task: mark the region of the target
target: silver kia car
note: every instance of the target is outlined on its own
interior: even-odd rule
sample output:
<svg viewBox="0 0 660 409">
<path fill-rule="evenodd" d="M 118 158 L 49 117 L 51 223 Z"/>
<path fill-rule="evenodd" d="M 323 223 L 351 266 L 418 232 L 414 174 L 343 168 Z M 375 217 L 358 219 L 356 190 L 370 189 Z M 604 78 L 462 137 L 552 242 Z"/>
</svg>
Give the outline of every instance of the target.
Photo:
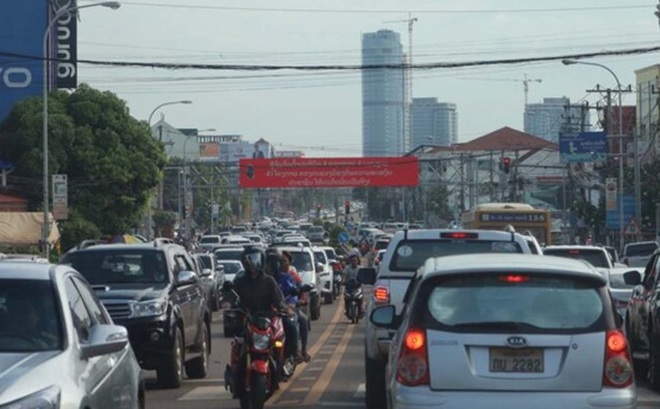
<svg viewBox="0 0 660 409">
<path fill-rule="evenodd" d="M 386 372 L 387 405 L 391 408 L 550 408 L 635 408 L 637 400 L 631 355 L 624 335 L 619 328 L 616 314 L 605 279 L 592 266 L 582 261 L 550 256 L 544 257 L 520 254 L 493 255 L 478 254 L 429 258 L 412 281 L 403 313 L 397 316 L 393 305 L 377 307 L 369 317 L 376 326 L 398 328 L 391 346 Z"/>
<path fill-rule="evenodd" d="M 145 408 L 144 384 L 138 364 L 129 343 L 127 329 L 114 324 L 85 279 L 71 267 L 44 263 L 0 261 L 0 408 L 13 408 L 75 409 L 82 408 Z"/>
</svg>

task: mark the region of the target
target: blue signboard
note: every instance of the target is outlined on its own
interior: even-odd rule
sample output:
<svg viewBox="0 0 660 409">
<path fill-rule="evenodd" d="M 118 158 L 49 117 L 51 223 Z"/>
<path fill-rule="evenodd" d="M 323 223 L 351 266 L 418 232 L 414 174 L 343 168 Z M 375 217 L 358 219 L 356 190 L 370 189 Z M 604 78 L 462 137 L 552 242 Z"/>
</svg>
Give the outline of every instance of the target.
<svg viewBox="0 0 660 409">
<path fill-rule="evenodd" d="M 633 195 L 623 195 L 623 224 L 624 230 L 634 216 L 635 214 L 635 200 Z M 609 229 L 620 230 L 618 206 L 616 210 L 608 210 L 606 213 L 606 227 Z M 619 196 L 619 204 L 621 196 Z"/>
<path fill-rule="evenodd" d="M 0 4 L 0 122 L 6 118 L 15 103 L 30 96 L 38 95 L 42 92 L 43 80 L 43 63 L 41 59 L 43 52 L 43 38 L 46 26 L 48 5 L 47 0 L 3 0 Z M 6 54 L 16 54 L 34 57 L 32 58 L 13 56 Z"/>
<path fill-rule="evenodd" d="M 608 151 L 607 140 L 605 132 L 584 132 L 577 134 L 559 134 L 559 145 L 561 161 L 565 163 L 592 162 L 606 161 Z"/>
<path fill-rule="evenodd" d="M 344 244 L 348 242 L 349 240 L 349 236 L 347 232 L 343 231 L 338 234 L 338 241 L 340 244 Z"/>
</svg>

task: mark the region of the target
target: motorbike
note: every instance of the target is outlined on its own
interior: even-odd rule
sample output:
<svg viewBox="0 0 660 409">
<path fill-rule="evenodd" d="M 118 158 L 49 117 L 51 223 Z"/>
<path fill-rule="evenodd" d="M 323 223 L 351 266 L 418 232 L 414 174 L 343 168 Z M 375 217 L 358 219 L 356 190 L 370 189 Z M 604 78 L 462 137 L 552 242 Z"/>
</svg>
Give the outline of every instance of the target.
<svg viewBox="0 0 660 409">
<path fill-rule="evenodd" d="M 343 265 L 339 262 L 332 262 L 333 274 L 333 299 L 338 299 L 340 295 L 342 290 L 343 280 Z"/>
<path fill-rule="evenodd" d="M 360 306 L 363 304 L 363 296 L 364 298 L 362 287 L 358 281 L 354 279 L 350 279 L 345 285 L 344 298 L 346 312 L 345 313 L 347 318 L 353 323 L 357 323 L 362 315 Z"/>
</svg>

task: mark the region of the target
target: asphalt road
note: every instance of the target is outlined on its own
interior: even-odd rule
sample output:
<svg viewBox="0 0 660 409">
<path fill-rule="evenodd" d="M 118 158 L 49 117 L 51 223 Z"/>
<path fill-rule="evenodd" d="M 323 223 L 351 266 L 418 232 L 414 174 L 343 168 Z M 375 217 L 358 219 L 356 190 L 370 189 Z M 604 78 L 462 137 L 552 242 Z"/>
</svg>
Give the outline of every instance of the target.
<svg viewBox="0 0 660 409">
<path fill-rule="evenodd" d="M 327 408 L 331 409 L 364 408 L 363 321 L 356 325 L 350 324 L 342 314 L 343 310 L 338 302 L 331 305 L 323 305 L 321 317 L 318 321 L 313 321 L 309 344 L 312 360 L 308 363 L 299 365 L 292 379 L 287 383 L 281 385 L 281 389 L 267 403 L 267 407 L 286 408 Z M 238 401 L 232 400 L 229 392 L 224 389 L 223 372 L 229 358 L 230 339 L 223 338 L 221 313 L 215 312 L 212 328 L 213 339 L 210 372 L 207 378 L 202 380 L 184 380 L 183 386 L 178 389 L 159 389 L 156 384 L 155 372 L 149 371 L 144 372 L 147 382 L 147 409 L 195 409 L 238 408 Z M 650 390 L 640 383 L 639 390 L 639 408 L 660 408 L 660 395 Z"/>
</svg>

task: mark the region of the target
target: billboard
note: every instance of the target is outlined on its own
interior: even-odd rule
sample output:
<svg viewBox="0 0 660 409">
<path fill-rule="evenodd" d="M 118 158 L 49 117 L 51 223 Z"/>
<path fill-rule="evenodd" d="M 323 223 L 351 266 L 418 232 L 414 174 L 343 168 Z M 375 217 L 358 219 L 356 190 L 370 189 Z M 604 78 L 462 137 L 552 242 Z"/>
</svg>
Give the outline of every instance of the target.
<svg viewBox="0 0 660 409">
<path fill-rule="evenodd" d="M 0 15 L 0 122 L 5 119 L 15 103 L 31 96 L 38 95 L 42 92 L 43 80 L 43 65 L 40 59 L 43 54 L 43 38 L 47 20 L 48 2 L 44 0 L 37 1 L 15 0 L 3 0 Z M 31 58 L 10 55 L 14 54 L 33 57 Z"/>
<path fill-rule="evenodd" d="M 601 162 L 606 160 L 608 152 L 607 138 L 605 132 L 582 132 L 578 134 L 559 134 L 559 147 L 561 159 L 563 163 Z"/>
<path fill-rule="evenodd" d="M 57 88 L 77 88 L 77 12 L 61 15 L 55 24 L 56 28 L 51 34 L 52 38 L 50 42 L 54 45 L 54 51 L 50 54 L 57 58 L 56 67 L 56 71 Z M 53 17 L 59 10 L 66 9 L 76 6 L 76 0 L 53 0 Z"/>
<path fill-rule="evenodd" d="M 301 158 L 241 159 L 239 163 L 240 173 L 240 188 L 313 188 L 376 187 L 413 186 L 419 185 L 419 170 L 418 157 L 370 157 L 368 158 Z"/>
</svg>

